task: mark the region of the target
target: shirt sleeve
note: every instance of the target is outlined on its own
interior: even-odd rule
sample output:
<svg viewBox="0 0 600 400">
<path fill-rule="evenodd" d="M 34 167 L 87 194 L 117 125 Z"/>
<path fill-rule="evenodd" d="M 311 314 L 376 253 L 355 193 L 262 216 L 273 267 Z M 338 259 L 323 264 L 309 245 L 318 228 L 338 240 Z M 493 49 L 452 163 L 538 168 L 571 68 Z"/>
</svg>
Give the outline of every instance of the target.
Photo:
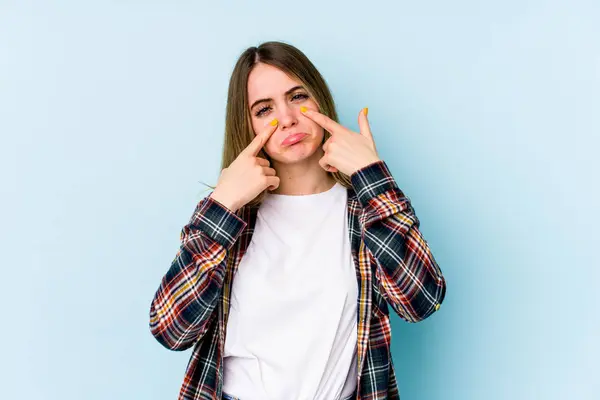
<svg viewBox="0 0 600 400">
<path fill-rule="evenodd" d="M 185 350 L 201 339 L 207 329 L 221 292 L 225 275 L 228 253 L 247 224 L 230 210 L 217 201 L 208 196 L 199 202 L 189 223 L 182 228 L 180 239 L 180 247 L 152 300 L 150 310 L 150 330 L 154 337 L 165 347 L 172 350 Z"/>
<path fill-rule="evenodd" d="M 398 187 L 387 166 L 384 161 L 378 161 L 360 169 L 351 175 L 351 181 L 363 210 L 361 218 L 365 244 L 376 263 L 376 279 L 379 283 L 382 294 L 388 303 L 401 318 L 409 322 L 417 322 L 423 320 L 438 310 L 445 296 L 446 284 L 440 268 L 433 256 L 427 242 L 419 230 L 420 223 L 410 201 Z"/>
</svg>

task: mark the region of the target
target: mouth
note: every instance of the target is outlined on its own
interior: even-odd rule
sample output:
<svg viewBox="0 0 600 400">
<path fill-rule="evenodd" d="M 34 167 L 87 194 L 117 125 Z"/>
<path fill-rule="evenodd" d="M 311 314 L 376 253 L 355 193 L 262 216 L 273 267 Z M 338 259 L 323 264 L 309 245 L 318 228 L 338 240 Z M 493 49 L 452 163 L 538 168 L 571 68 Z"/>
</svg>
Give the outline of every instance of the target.
<svg viewBox="0 0 600 400">
<path fill-rule="evenodd" d="M 299 142 L 308 136 L 308 134 L 303 132 L 299 133 L 298 133 L 287 136 L 281 143 L 280 145 L 283 146 L 290 146 Z"/>
</svg>

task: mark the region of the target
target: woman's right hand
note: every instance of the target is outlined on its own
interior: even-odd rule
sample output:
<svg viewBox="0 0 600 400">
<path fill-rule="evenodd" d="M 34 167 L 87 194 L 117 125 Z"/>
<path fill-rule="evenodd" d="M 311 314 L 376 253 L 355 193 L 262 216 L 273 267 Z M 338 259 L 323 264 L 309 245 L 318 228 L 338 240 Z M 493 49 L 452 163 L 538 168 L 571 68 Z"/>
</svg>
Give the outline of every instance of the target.
<svg viewBox="0 0 600 400">
<path fill-rule="evenodd" d="M 280 180 L 276 175 L 276 171 L 270 167 L 269 161 L 257 155 L 277 128 L 278 121 L 274 118 L 265 128 L 238 156 L 228 167 L 222 170 L 216 186 L 210 197 L 216 200 L 234 212 L 252 200 L 265 189 L 274 190 L 278 188 Z"/>
</svg>

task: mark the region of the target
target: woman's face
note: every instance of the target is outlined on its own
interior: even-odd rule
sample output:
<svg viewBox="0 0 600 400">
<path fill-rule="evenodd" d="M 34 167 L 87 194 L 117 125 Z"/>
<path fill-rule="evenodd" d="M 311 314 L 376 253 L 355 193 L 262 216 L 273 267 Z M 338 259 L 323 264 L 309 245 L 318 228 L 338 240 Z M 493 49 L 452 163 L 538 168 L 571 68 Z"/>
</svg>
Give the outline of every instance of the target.
<svg viewBox="0 0 600 400">
<path fill-rule="evenodd" d="M 270 65 L 259 63 L 252 70 L 248 79 L 248 96 L 252 125 L 255 134 L 262 132 L 266 124 L 276 118 L 278 122 L 278 126 L 264 147 L 265 152 L 274 160 L 284 164 L 290 164 L 307 159 L 315 153 L 321 146 L 324 132 L 322 127 L 303 115 L 300 110 L 301 105 L 309 109 L 319 110 L 317 104 L 299 82 L 292 79 L 282 71 Z M 284 139 L 300 133 L 306 134 L 293 137 L 301 140 L 293 144 L 284 143 Z"/>
</svg>

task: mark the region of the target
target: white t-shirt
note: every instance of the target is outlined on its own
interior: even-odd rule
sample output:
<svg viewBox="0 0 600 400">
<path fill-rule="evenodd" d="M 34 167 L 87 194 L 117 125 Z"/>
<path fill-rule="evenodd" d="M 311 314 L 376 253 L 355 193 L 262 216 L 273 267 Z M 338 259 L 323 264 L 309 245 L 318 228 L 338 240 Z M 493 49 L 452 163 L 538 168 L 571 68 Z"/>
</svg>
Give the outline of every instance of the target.
<svg viewBox="0 0 600 400">
<path fill-rule="evenodd" d="M 358 287 L 355 267 L 352 259 L 347 220 L 347 189 L 337 182 L 331 189 L 321 193 L 300 196 L 268 194 L 259 209 L 252 239 L 233 279 L 230 314 L 228 319 L 224 358 L 224 393 L 246 400 L 332 400 L 343 399 L 352 394 L 356 386 L 357 374 L 356 348 L 357 342 L 357 305 Z"/>
</svg>

